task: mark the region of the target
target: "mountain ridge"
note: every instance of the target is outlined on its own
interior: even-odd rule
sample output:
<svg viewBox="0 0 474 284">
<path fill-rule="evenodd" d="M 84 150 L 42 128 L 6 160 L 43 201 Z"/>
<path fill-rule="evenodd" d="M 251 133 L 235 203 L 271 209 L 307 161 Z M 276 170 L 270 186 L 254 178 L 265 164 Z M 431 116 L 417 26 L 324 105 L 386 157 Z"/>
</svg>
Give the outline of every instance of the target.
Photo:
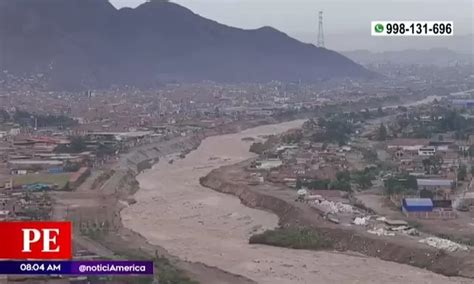
<svg viewBox="0 0 474 284">
<path fill-rule="evenodd" d="M 108 86 L 114 84 L 149 85 L 162 81 L 193 82 L 207 80 L 219 82 L 261 82 L 273 80 L 290 81 L 314 81 L 343 77 L 364 78 L 374 75 L 362 67 L 336 52 L 302 43 L 271 27 L 247 30 L 227 26 L 200 16 L 180 5 L 166 1 L 151 1 L 134 8 L 116 9 L 108 0 L 0 0 L 0 41 L 0 68 L 21 74 L 48 73 L 53 85 L 74 87 Z"/>
</svg>

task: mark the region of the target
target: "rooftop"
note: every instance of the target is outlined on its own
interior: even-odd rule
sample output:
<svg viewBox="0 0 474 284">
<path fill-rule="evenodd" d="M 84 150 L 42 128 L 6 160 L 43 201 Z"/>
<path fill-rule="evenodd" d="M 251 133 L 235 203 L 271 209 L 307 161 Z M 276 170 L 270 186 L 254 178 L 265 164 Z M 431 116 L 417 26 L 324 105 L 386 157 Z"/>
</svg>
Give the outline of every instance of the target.
<svg viewBox="0 0 474 284">
<path fill-rule="evenodd" d="M 446 186 L 450 187 L 454 181 L 449 179 L 417 179 L 417 182 L 418 186 Z"/>
<path fill-rule="evenodd" d="M 405 198 L 404 200 L 404 204 L 406 204 L 408 206 L 427 206 L 432 207 L 433 205 L 433 203 L 431 199 L 427 198 Z"/>
<path fill-rule="evenodd" d="M 387 145 L 398 146 L 411 146 L 426 145 L 430 142 L 429 141 L 428 139 L 424 139 L 406 138 L 398 138 L 387 142 Z"/>
<path fill-rule="evenodd" d="M 9 163 L 13 165 L 62 165 L 63 163 L 62 161 L 54 160 L 26 160 L 20 159 L 22 160 L 10 160 Z"/>
</svg>

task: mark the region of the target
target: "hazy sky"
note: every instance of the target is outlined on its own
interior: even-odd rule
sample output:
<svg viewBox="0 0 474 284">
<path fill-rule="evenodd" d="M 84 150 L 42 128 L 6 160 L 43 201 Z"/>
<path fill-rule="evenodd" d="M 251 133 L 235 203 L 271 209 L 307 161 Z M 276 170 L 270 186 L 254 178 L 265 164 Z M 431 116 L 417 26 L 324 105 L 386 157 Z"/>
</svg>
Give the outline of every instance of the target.
<svg viewBox="0 0 474 284">
<path fill-rule="evenodd" d="M 363 48 L 382 50 L 426 47 L 427 40 L 429 47 L 458 46 L 457 39 L 450 38 L 424 39 L 405 38 L 389 39 L 375 39 L 369 36 L 370 30 L 370 21 L 375 20 L 454 20 L 454 35 L 464 35 L 473 33 L 474 0 L 311 0 L 171 0 L 184 6 L 203 16 L 228 25 L 244 28 L 257 28 L 263 26 L 272 26 L 302 41 L 314 43 L 317 37 L 317 10 L 324 10 L 324 29 L 327 47 L 339 50 L 347 50 Z M 109 0 L 117 7 L 136 7 L 146 0 Z M 472 38 L 464 42 L 465 48 L 472 48 Z M 352 46 L 348 46 L 349 41 Z"/>
</svg>

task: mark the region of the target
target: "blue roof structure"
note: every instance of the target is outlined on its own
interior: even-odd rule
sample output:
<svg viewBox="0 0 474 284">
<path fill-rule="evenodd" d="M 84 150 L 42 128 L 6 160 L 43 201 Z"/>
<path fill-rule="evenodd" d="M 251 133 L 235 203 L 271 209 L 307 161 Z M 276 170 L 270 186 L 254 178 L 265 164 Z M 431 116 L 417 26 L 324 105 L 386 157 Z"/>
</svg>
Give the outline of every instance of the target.
<svg viewBox="0 0 474 284">
<path fill-rule="evenodd" d="M 409 212 L 431 212 L 433 209 L 433 203 L 431 199 L 427 198 L 406 198 L 404 199 L 403 200 L 403 209 Z"/>
</svg>

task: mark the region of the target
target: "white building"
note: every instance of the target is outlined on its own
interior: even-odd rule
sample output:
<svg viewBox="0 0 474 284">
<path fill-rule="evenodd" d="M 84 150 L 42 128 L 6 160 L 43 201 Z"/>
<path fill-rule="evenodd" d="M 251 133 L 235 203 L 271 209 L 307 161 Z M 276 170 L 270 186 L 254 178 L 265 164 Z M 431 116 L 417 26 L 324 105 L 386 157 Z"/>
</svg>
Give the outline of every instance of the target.
<svg viewBox="0 0 474 284">
<path fill-rule="evenodd" d="M 434 156 L 436 153 L 436 147 L 432 146 L 425 146 L 427 147 L 423 147 L 418 150 L 418 155 L 421 156 Z"/>
</svg>

